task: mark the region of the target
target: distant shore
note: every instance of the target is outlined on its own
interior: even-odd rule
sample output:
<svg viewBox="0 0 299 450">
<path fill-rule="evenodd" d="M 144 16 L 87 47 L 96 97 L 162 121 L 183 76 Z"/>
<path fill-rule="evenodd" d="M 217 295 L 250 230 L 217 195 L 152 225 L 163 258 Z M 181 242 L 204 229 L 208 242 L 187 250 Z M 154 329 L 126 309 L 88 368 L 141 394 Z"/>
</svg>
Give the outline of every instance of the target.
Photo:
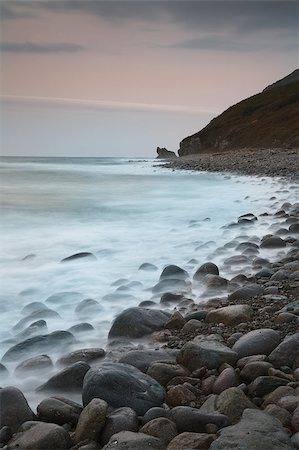
<svg viewBox="0 0 299 450">
<path fill-rule="evenodd" d="M 164 167 L 181 170 L 222 172 L 222 171 L 247 175 L 274 176 L 286 177 L 295 180 L 299 178 L 299 149 L 262 149 L 258 150 L 242 149 L 222 152 L 210 153 L 206 153 L 199 155 L 192 155 L 169 160 L 162 163 Z"/>
</svg>

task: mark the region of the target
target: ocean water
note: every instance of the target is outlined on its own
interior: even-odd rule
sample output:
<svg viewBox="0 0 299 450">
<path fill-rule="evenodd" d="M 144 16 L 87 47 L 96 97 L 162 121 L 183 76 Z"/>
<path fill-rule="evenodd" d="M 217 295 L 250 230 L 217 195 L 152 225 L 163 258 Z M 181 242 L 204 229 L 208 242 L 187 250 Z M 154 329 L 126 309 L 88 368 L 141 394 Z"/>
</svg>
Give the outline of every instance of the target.
<svg viewBox="0 0 299 450">
<path fill-rule="evenodd" d="M 222 245 L 234 239 L 240 243 L 248 236 L 258 238 L 270 230 L 267 218 L 260 218 L 253 226 L 224 227 L 243 214 L 250 213 L 258 215 L 280 205 L 285 201 L 297 201 L 298 187 L 286 187 L 282 181 L 264 178 L 197 172 L 172 171 L 160 167 L 160 163 L 154 160 L 115 158 L 2 158 L 0 166 L 1 180 L 1 252 L 0 257 L 1 295 L 0 359 L 10 346 L 17 342 L 16 334 L 35 320 L 29 320 L 17 330 L 12 327 L 27 314 L 21 312 L 23 307 L 32 302 L 42 302 L 60 315 L 46 318 L 48 331 L 63 330 L 81 322 L 93 324 L 94 331 L 80 336 L 74 348 L 105 346 L 111 321 L 123 309 L 153 298 L 152 288 L 158 281 L 162 268 L 168 264 L 176 264 L 187 270 L 191 277 L 198 265 L 210 259 L 219 264 L 222 276 L 232 276 L 234 272 L 223 264 L 224 259 L 236 253 L 233 247 Z M 79 313 L 75 311 L 77 304 L 87 298 L 96 300 L 99 306 L 91 312 Z M 96 258 L 61 263 L 62 259 L 79 252 L 91 252 Z M 37 380 L 18 379 L 13 382 L 29 392 L 35 388 Z M 157 271 L 139 271 L 140 265 L 147 262 L 156 265 Z M 65 352 L 65 348 L 53 348 L 48 353 L 53 359 Z M 196 301 L 202 292 L 199 287 L 190 294 Z M 20 360 L 6 364 L 11 372 Z M 50 297 L 61 292 L 76 293 L 62 296 Z M 248 274 L 252 269 L 248 265 Z"/>
</svg>

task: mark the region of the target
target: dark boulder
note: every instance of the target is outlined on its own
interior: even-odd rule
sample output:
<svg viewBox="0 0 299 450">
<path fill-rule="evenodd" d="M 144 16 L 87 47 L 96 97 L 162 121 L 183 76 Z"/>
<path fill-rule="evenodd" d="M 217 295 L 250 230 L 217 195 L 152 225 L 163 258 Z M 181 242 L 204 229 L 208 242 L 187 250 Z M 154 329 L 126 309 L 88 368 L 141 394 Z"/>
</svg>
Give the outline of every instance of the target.
<svg viewBox="0 0 299 450">
<path fill-rule="evenodd" d="M 55 331 L 49 334 L 37 336 L 27 339 L 11 347 L 4 355 L 2 359 L 4 361 L 13 361 L 21 359 L 25 356 L 34 356 L 46 351 L 51 350 L 56 347 L 60 345 L 66 346 L 75 342 L 74 336 L 70 332 L 64 331 Z"/>
<path fill-rule="evenodd" d="M 58 359 L 57 363 L 61 365 L 67 366 L 75 363 L 81 361 L 88 363 L 92 361 L 98 360 L 103 358 L 105 355 L 105 351 L 101 348 L 87 348 L 83 349 L 79 349 L 72 352 L 66 354 L 62 356 Z"/>
<path fill-rule="evenodd" d="M 163 270 L 160 276 L 160 280 L 167 279 L 185 280 L 190 277 L 189 276 L 187 272 L 183 269 L 176 265 L 167 265 Z"/>
<path fill-rule="evenodd" d="M 27 421 L 33 421 L 37 418 L 29 406 L 26 399 L 23 394 L 20 390 L 14 387 L 6 387 L 1 389 L 0 390 L 0 429 L 5 426 L 8 426 L 14 434 L 22 424 Z"/>
<path fill-rule="evenodd" d="M 63 263 L 72 261 L 77 260 L 83 260 L 81 259 L 88 260 L 97 260 L 96 256 L 93 254 L 89 252 L 80 252 L 78 253 L 77 253 L 62 259 L 61 262 L 63 262 Z"/>
<path fill-rule="evenodd" d="M 15 449 L 24 450 L 67 450 L 71 448 L 72 442 L 69 433 L 63 428 L 55 424 L 38 422 L 33 426 L 23 432 L 18 433 L 8 444 L 8 450 L 17 450 Z"/>
<path fill-rule="evenodd" d="M 132 408 L 126 407 L 122 407 L 113 411 L 107 415 L 105 424 L 102 430 L 100 440 L 102 445 L 107 444 L 112 436 L 117 433 L 121 431 L 130 431 L 134 432 L 138 431 L 138 418 L 136 412 Z"/>
<path fill-rule="evenodd" d="M 205 432 L 207 424 L 215 424 L 219 429 L 230 425 L 230 421 L 226 415 L 220 414 L 210 414 L 199 411 L 198 409 L 186 406 L 177 406 L 167 412 L 167 417 L 175 423 L 179 432 L 179 433 L 186 432 Z"/>
<path fill-rule="evenodd" d="M 82 406 L 68 399 L 51 397 L 43 400 L 37 407 L 38 419 L 44 422 L 48 422 L 53 423 L 60 425 L 69 424 L 76 426 L 83 408 Z"/>
<path fill-rule="evenodd" d="M 124 356 L 118 362 L 132 365 L 138 369 L 142 372 L 146 373 L 150 365 L 155 362 L 162 361 L 175 361 L 175 353 L 170 351 L 156 350 L 131 350 Z"/>
<path fill-rule="evenodd" d="M 44 384 L 37 388 L 37 391 L 65 391 L 70 392 L 74 391 L 77 392 L 81 391 L 83 385 L 83 381 L 85 374 L 90 370 L 90 366 L 84 362 L 80 361 L 75 363 L 71 365 L 54 375 Z"/>
<path fill-rule="evenodd" d="M 82 396 L 84 405 L 86 405 L 94 398 L 100 398 L 106 401 L 108 405 L 114 408 L 124 407 L 124 406 L 132 408 L 139 415 L 143 415 L 146 411 L 152 407 L 161 405 L 164 400 L 165 395 L 165 391 L 163 387 L 148 375 L 144 374 L 134 367 L 126 364 L 118 363 L 104 363 L 97 367 L 91 368 L 87 373 L 84 380 Z"/>
<path fill-rule="evenodd" d="M 194 280 L 200 280 L 206 276 L 204 275 L 210 274 L 215 275 L 219 275 L 219 270 L 216 264 L 215 264 L 211 262 L 206 262 L 197 269 L 193 277 Z"/>
<path fill-rule="evenodd" d="M 117 316 L 113 323 L 109 332 L 109 338 L 121 336 L 133 338 L 139 338 L 152 333 L 153 332 L 163 329 L 165 323 L 168 319 L 170 315 L 164 311 L 135 307 L 133 307 L 125 310 Z"/>
</svg>

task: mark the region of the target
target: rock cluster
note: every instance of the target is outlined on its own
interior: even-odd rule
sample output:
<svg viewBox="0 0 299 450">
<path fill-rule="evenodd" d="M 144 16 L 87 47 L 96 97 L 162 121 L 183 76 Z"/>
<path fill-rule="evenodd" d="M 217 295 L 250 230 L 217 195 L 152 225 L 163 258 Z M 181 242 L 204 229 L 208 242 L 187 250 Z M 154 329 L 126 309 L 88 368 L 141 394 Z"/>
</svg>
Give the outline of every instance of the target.
<svg viewBox="0 0 299 450">
<path fill-rule="evenodd" d="M 299 262 L 298 228 L 294 227 L 283 240 L 284 244 L 268 235 L 261 240 L 253 239 L 236 244 L 236 252 L 250 250 L 252 257 L 229 259 L 229 266 L 251 263 L 251 274 L 234 271 L 231 279 L 221 278 L 221 268 L 209 261 L 196 269 L 193 275 L 177 265 L 169 265 L 164 268 L 158 281 L 159 289 L 154 290 L 154 298 L 161 297 L 160 310 L 142 306 L 126 309 L 116 317 L 110 329 L 108 352 L 96 347 L 68 350 L 55 363 L 44 353 L 51 344 L 69 346 L 75 339 L 71 331 L 59 331 L 27 338 L 11 347 L 4 355 L 0 371 L 6 377 L 11 362 L 27 356 L 16 368 L 15 375 L 21 376 L 56 367 L 57 372 L 36 390 L 45 396 L 34 412 L 22 392 L 15 387 L 3 387 L 0 391 L 0 446 L 8 450 L 70 449 L 75 450 L 139 450 L 143 449 L 172 450 L 196 449 L 225 450 L 236 449 L 245 450 L 295 450 L 299 448 Z M 292 225 L 299 223 L 299 204 L 288 206 L 288 211 L 273 216 L 281 220 L 294 219 Z M 257 255 L 260 249 L 283 249 L 280 259 L 272 261 Z M 209 299 L 193 298 L 192 288 L 200 284 L 210 294 Z M 32 304 L 24 310 L 24 315 L 43 310 L 41 306 Z M 78 404 L 69 398 L 74 393 L 83 399 Z M 126 350 L 120 355 L 114 349 L 122 344 Z M 83 321 L 78 330 L 84 332 L 86 325 Z M 129 343 L 137 338 L 139 347 Z M 249 214 L 246 220 L 256 220 Z M 89 302 L 88 307 L 99 308 Z M 147 344 L 139 344 L 141 337 Z"/>
</svg>

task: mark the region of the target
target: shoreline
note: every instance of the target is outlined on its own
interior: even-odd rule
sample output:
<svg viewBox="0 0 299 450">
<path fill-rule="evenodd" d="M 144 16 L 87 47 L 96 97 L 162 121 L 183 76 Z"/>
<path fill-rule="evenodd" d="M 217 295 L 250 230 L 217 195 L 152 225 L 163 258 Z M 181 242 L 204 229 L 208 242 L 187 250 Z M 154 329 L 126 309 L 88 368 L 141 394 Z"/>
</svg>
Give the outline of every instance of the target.
<svg viewBox="0 0 299 450">
<path fill-rule="evenodd" d="M 157 303 L 130 308 L 121 312 L 111 328 L 106 354 L 100 352 L 100 348 L 79 350 L 63 355 L 65 369 L 59 368 L 43 387 L 43 400 L 38 404 L 37 417 L 17 388 L 0 389 L 0 401 L 7 400 L 2 412 L 0 429 L 4 424 L 6 437 L 0 434 L 0 443 L 9 445 L 3 449 L 25 448 L 22 443 L 29 440 L 32 450 L 40 449 L 41 435 L 56 448 L 63 441 L 63 449 L 97 450 L 154 448 L 158 450 L 181 450 L 188 448 L 221 449 L 226 438 L 226 449 L 234 448 L 237 440 L 251 450 L 248 434 L 253 433 L 263 449 L 294 450 L 298 448 L 299 381 L 299 203 L 272 205 L 269 212 L 254 216 L 254 205 L 250 213 L 235 218 L 236 235 L 234 241 L 228 241 L 222 246 L 233 249 L 233 259 L 229 257 L 227 274 L 217 265 L 196 265 L 187 272 L 177 265 L 162 271 L 159 281 L 166 282 L 172 295 L 159 294 Z M 190 296 L 197 283 L 206 287 L 206 297 Z M 260 237 L 256 235 L 255 224 L 263 221 L 267 222 L 267 228 Z M 79 398 L 82 390 L 83 404 L 73 402 L 73 387 Z M 142 378 L 145 385 L 145 391 L 140 392 L 136 381 Z M 11 414 L 17 409 L 21 412 L 18 418 Z M 263 252 L 269 251 L 271 255 L 266 261 Z M 25 424 L 37 420 L 35 427 Z M 263 431 L 259 432 L 258 423 L 262 423 Z M 273 237 L 272 243 L 267 240 L 270 233 Z M 134 393 L 132 398 L 128 386 L 132 387 Z M 292 177 L 286 189 L 291 187 Z M 143 401 L 136 403 L 140 395 Z M 242 435 L 242 426 L 247 430 Z"/>
<path fill-rule="evenodd" d="M 205 171 L 212 172 L 227 172 L 242 175 L 249 175 L 287 178 L 291 180 L 299 180 L 299 149 L 262 149 L 256 150 L 242 149 L 222 152 L 206 153 L 199 155 L 192 155 L 161 161 L 161 166 L 167 168 L 175 170 Z"/>
</svg>

